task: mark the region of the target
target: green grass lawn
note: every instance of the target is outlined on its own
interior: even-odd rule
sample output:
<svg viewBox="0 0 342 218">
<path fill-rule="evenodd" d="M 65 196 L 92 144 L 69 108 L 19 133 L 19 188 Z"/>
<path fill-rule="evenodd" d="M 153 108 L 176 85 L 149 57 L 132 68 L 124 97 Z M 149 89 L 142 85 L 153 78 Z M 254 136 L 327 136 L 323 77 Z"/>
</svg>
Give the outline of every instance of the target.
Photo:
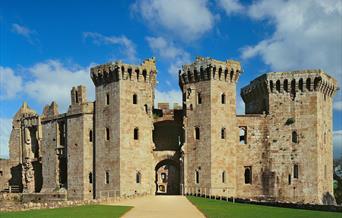
<svg viewBox="0 0 342 218">
<path fill-rule="evenodd" d="M 332 212 L 327 212 L 306 210 L 285 208 L 256 205 L 227 202 L 218 200 L 189 196 L 187 198 L 203 213 L 210 218 L 342 218 L 342 213 Z"/>
<path fill-rule="evenodd" d="M 64 208 L 50 209 L 34 210 L 19 212 L 0 212 L 0 218 L 116 218 L 122 216 L 126 212 L 132 208 L 128 206 L 120 206 L 98 205 L 86 205 L 88 206 L 68 207 Z"/>
</svg>

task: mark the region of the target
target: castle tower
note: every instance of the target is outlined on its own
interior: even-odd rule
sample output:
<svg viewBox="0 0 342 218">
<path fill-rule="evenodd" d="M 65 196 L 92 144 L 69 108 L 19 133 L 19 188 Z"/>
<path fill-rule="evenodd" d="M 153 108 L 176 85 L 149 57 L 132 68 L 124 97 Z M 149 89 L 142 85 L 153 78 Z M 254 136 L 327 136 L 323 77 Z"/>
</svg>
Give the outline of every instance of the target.
<svg viewBox="0 0 342 218">
<path fill-rule="evenodd" d="M 145 60 L 141 65 L 130 65 L 119 62 L 114 62 L 98 66 L 91 69 L 91 77 L 96 87 L 95 120 L 95 150 L 96 198 L 108 197 L 145 193 L 150 193 L 155 188 L 153 183 L 154 179 L 153 158 L 152 152 L 153 148 L 152 133 L 153 127 L 152 112 L 157 71 L 154 58 Z"/>
<path fill-rule="evenodd" d="M 194 63 L 185 65 L 179 73 L 180 86 L 183 93 L 184 124 L 185 134 L 185 142 L 183 147 L 184 153 L 184 184 L 186 192 L 196 187 L 197 193 L 201 187 L 203 192 L 215 194 L 221 193 L 234 192 L 235 182 L 235 143 L 238 137 L 238 130 L 235 119 L 236 113 L 236 83 L 239 77 L 241 69 L 239 62 L 228 60 L 224 62 L 208 58 L 197 57 Z M 205 192 L 202 188 L 206 188 Z"/>
<path fill-rule="evenodd" d="M 59 131 L 60 134 L 64 132 L 65 143 L 61 145 L 60 149 L 65 151 L 66 153 L 59 155 L 62 157 L 67 155 L 67 169 L 61 172 L 68 175 L 67 176 L 68 199 L 75 199 L 80 200 L 93 198 L 93 154 L 94 132 L 93 124 L 94 110 L 94 102 L 87 102 L 87 94 L 85 86 L 72 87 L 71 94 L 71 104 L 66 115 L 67 119 L 58 121 Z"/>
<path fill-rule="evenodd" d="M 254 80 L 247 87 L 243 88 L 241 94 L 246 104 L 246 113 L 261 113 L 265 111 L 267 115 L 267 127 L 268 131 L 267 142 L 267 147 L 264 152 L 268 161 L 267 169 L 272 177 L 267 178 L 270 195 L 280 200 L 284 200 L 296 202 L 315 203 L 328 203 L 332 196 L 333 192 L 332 182 L 333 178 L 332 141 L 333 134 L 332 125 L 332 98 L 338 89 L 336 80 L 332 78 L 320 70 L 304 70 L 306 71 L 283 72 L 276 72 L 265 74 Z"/>
</svg>

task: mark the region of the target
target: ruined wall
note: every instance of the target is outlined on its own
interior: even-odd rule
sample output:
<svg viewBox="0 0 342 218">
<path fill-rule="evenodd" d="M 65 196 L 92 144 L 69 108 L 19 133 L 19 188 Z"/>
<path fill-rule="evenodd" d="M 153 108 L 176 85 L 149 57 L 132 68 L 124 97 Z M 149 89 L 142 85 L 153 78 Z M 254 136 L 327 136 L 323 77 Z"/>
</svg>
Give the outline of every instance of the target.
<svg viewBox="0 0 342 218">
<path fill-rule="evenodd" d="M 239 137 L 241 134 L 241 140 L 235 140 L 236 154 L 236 177 L 234 178 L 236 181 L 236 196 L 244 198 L 262 198 L 269 195 L 269 189 L 268 179 L 272 179 L 272 176 L 269 172 L 268 165 L 268 156 L 269 148 L 267 138 L 268 131 L 267 130 L 267 122 L 266 115 L 258 114 L 253 115 L 250 114 L 246 115 L 237 115 L 237 126 L 239 129 Z M 245 181 L 245 172 L 247 167 L 251 167 L 251 179 L 250 183 Z"/>
<path fill-rule="evenodd" d="M 41 150 L 42 156 L 42 165 L 43 185 L 42 192 L 51 192 L 57 190 L 61 187 L 59 175 L 59 167 L 60 169 L 58 157 L 57 148 L 59 144 L 59 126 L 58 121 L 59 115 L 57 106 L 54 102 L 50 106 L 46 106 L 43 113 L 42 118 L 42 131 L 43 133 Z"/>
</svg>

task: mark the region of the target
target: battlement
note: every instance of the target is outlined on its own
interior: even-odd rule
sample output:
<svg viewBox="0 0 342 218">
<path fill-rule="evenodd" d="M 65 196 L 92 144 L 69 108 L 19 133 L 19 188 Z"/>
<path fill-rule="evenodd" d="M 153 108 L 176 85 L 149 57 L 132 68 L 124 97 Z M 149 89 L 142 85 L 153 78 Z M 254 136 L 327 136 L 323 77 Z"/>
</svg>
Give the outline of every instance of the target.
<svg viewBox="0 0 342 218">
<path fill-rule="evenodd" d="M 183 65 L 182 70 L 179 71 L 179 81 L 181 86 L 184 84 L 191 83 L 208 80 L 221 80 L 227 82 L 231 82 L 235 83 L 238 79 L 241 72 L 242 72 L 240 63 L 236 61 L 232 60 L 220 61 L 210 58 L 206 57 L 197 57 L 193 63 Z"/>
<path fill-rule="evenodd" d="M 245 102 L 254 99 L 258 95 L 262 95 L 271 93 L 275 94 L 279 93 L 284 94 L 289 93 L 294 100 L 296 93 L 301 92 L 320 92 L 327 96 L 331 97 L 334 96 L 339 88 L 336 80 L 318 68 L 313 70 L 306 70 L 287 72 L 271 72 L 260 76 L 254 80 L 250 82 L 250 84 L 245 87 L 241 89 L 241 96 Z"/>
<path fill-rule="evenodd" d="M 121 80 L 127 80 L 150 83 L 154 86 L 156 83 L 156 77 L 157 71 L 155 58 L 150 58 L 144 60 L 141 65 L 126 64 L 121 61 L 110 62 L 110 63 L 99 65 L 90 69 L 91 78 L 96 86 L 107 83 L 114 82 Z"/>
</svg>

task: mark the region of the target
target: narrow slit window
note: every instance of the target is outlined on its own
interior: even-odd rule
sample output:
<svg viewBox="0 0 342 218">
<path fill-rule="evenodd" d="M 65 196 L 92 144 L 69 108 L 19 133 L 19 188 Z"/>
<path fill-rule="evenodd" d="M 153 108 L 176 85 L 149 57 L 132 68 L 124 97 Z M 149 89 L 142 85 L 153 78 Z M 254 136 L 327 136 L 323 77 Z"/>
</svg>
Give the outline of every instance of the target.
<svg viewBox="0 0 342 218">
<path fill-rule="evenodd" d="M 108 92 L 106 95 L 106 105 L 109 105 L 110 101 L 110 96 Z"/>
<path fill-rule="evenodd" d="M 226 174 L 224 170 L 222 173 L 222 183 L 225 183 L 226 181 Z"/>
<path fill-rule="evenodd" d="M 145 113 L 148 114 L 149 113 L 149 109 L 147 104 L 144 105 Z"/>
<path fill-rule="evenodd" d="M 139 130 L 140 129 L 136 128 L 134 130 L 134 140 L 138 140 L 139 138 Z"/>
<path fill-rule="evenodd" d="M 199 127 L 195 127 L 195 139 L 198 140 L 200 139 L 200 128 Z"/>
<path fill-rule="evenodd" d="M 106 171 L 105 174 L 105 184 L 109 184 L 109 171 Z"/>
<path fill-rule="evenodd" d="M 225 139 L 226 137 L 226 130 L 227 129 L 223 128 L 221 130 L 221 139 Z"/>
<path fill-rule="evenodd" d="M 106 140 L 109 141 L 110 139 L 110 132 L 108 126 L 106 129 Z"/>
<path fill-rule="evenodd" d="M 89 183 L 92 184 L 93 182 L 93 175 L 91 171 L 89 174 Z"/>
<path fill-rule="evenodd" d="M 75 102 L 78 103 L 79 103 L 78 96 L 78 91 L 75 91 Z"/>
<path fill-rule="evenodd" d="M 137 94 L 133 94 L 133 104 L 137 104 L 138 102 L 138 98 Z"/>
<path fill-rule="evenodd" d="M 142 173 L 138 172 L 136 174 L 136 183 L 139 184 L 141 183 L 141 174 Z"/>
<path fill-rule="evenodd" d="M 298 143 L 298 135 L 296 131 L 293 131 L 292 134 L 292 142 L 294 143 Z"/>
<path fill-rule="evenodd" d="M 93 132 L 91 129 L 89 132 L 89 142 L 93 142 Z"/>
<path fill-rule="evenodd" d="M 226 95 L 223 93 L 222 92 L 221 98 L 221 102 L 222 104 L 226 104 Z"/>
<path fill-rule="evenodd" d="M 195 175 L 195 180 L 196 184 L 199 184 L 199 172 L 200 171 L 196 170 Z"/>
<path fill-rule="evenodd" d="M 197 96 L 197 104 L 202 104 L 202 98 L 201 93 L 198 93 Z"/>
<path fill-rule="evenodd" d="M 288 184 L 291 185 L 291 181 L 292 177 L 291 179 L 291 174 L 289 174 L 288 177 Z"/>
<path fill-rule="evenodd" d="M 293 170 L 294 170 L 293 174 L 294 176 L 293 177 L 297 179 L 298 179 L 299 175 L 299 168 L 298 164 L 295 164 Z"/>
</svg>

